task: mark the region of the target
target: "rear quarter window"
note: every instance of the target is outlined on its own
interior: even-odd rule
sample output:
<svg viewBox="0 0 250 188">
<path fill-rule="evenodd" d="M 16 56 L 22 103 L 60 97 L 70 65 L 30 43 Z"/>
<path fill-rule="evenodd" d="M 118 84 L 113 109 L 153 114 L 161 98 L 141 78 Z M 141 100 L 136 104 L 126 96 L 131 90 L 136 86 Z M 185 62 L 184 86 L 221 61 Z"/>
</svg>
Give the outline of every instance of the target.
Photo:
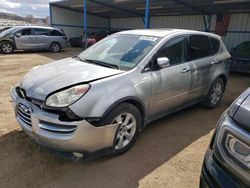
<svg viewBox="0 0 250 188">
<path fill-rule="evenodd" d="M 219 52 L 220 46 L 220 41 L 219 40 L 214 38 L 210 38 L 211 43 L 214 51 L 214 54 Z"/>
<path fill-rule="evenodd" d="M 66 35 L 56 30 L 52 30 L 50 33 L 50 36 L 64 36 Z"/>
</svg>

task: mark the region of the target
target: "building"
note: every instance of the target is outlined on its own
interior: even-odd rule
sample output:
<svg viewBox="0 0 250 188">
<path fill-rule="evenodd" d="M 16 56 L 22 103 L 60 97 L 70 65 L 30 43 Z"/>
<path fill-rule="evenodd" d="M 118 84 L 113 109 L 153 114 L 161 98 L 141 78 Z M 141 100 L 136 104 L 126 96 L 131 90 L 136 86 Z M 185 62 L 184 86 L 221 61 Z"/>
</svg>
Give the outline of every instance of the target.
<svg viewBox="0 0 250 188">
<path fill-rule="evenodd" d="M 197 30 L 217 33 L 222 36 L 224 42 L 229 50 L 243 41 L 250 40 L 250 0 L 153 0 L 104 0 L 63 0 L 50 3 L 50 21 L 52 26 L 60 28 L 64 30 L 68 37 L 83 35 L 84 27 L 87 32 L 96 32 L 106 30 L 122 30 L 140 28 L 180 28 Z M 86 15 L 86 19 L 84 19 L 84 15 Z"/>
</svg>

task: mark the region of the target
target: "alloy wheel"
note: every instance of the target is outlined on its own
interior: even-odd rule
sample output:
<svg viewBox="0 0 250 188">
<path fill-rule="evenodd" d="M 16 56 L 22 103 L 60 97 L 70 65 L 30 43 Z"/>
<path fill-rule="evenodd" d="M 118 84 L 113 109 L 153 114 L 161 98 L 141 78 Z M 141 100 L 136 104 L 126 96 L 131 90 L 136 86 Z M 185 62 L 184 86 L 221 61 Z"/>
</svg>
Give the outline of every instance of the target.
<svg viewBox="0 0 250 188">
<path fill-rule="evenodd" d="M 222 94 L 223 87 L 221 83 L 219 82 L 217 82 L 214 86 L 212 92 L 211 98 L 211 102 L 214 106 L 215 105 L 220 101 Z"/>
<path fill-rule="evenodd" d="M 123 113 L 116 117 L 112 123 L 113 124 L 119 124 L 117 135 L 115 141 L 115 149 L 118 150 L 119 150 L 127 146 L 133 139 L 135 135 L 136 131 L 136 120 L 134 116 L 130 113 Z"/>
<path fill-rule="evenodd" d="M 51 50 L 54 52 L 59 52 L 60 48 L 59 44 L 55 43 L 53 43 L 51 47 Z"/>
<path fill-rule="evenodd" d="M 2 44 L 2 47 L 1 48 L 4 53 L 11 53 L 13 49 L 12 45 L 7 43 Z"/>
</svg>

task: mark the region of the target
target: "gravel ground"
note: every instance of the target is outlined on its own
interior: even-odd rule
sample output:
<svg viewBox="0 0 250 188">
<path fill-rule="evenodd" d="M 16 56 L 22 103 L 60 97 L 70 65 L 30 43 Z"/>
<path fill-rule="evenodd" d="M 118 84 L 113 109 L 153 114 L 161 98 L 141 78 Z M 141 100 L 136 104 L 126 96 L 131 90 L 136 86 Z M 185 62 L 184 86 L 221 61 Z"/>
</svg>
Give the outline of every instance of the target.
<svg viewBox="0 0 250 188">
<path fill-rule="evenodd" d="M 212 110 L 206 110 L 197 105 L 163 118 L 150 124 L 141 134 L 133 148 L 128 152 L 123 155 L 116 157 L 107 157 L 99 159 L 93 161 L 77 163 L 63 159 L 44 149 L 35 143 L 22 133 L 15 120 L 9 91 L 10 85 L 18 83 L 23 76 L 34 66 L 47 63 L 59 59 L 75 55 L 79 53 L 79 49 L 71 48 L 59 53 L 55 54 L 47 52 L 31 53 L 33 52 L 20 52 L 10 55 L 6 55 L 0 54 L 0 155 L 0 187 L 17 187 L 21 188 L 32 187 L 58 187 L 62 188 L 71 187 L 109 187 L 107 188 L 128 187 L 176 187 L 180 188 L 193 187 L 198 187 L 199 183 L 199 177 L 203 158 L 215 126 L 218 119 L 222 113 L 233 101 L 237 96 L 250 86 L 250 75 L 232 74 L 226 91 L 220 106 L 216 109 Z"/>
</svg>

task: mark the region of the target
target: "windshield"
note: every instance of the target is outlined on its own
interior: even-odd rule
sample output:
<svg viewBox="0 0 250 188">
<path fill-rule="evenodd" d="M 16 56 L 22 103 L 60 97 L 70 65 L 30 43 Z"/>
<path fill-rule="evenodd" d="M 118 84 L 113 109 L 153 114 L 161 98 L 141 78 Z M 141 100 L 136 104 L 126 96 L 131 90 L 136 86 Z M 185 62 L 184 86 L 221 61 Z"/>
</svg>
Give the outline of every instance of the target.
<svg viewBox="0 0 250 188">
<path fill-rule="evenodd" d="M 6 35 L 12 33 L 18 29 L 17 27 L 13 27 L 11 28 L 10 28 L 2 32 L 1 33 L 1 34 Z"/>
<path fill-rule="evenodd" d="M 233 56 L 243 58 L 250 58 L 250 43 L 249 41 L 245 41 L 247 42 L 244 42 L 237 46 L 233 51 Z"/>
<path fill-rule="evenodd" d="M 135 67 L 147 54 L 157 43 L 160 39 L 156 37 L 143 36 L 139 35 L 112 35 L 104 39 L 87 49 L 79 55 L 79 58 L 84 61 L 84 60 L 100 62 L 103 62 L 107 64 L 113 65 L 117 67 L 122 70 L 129 70 Z"/>
<path fill-rule="evenodd" d="M 241 44 L 237 46 L 235 50 L 240 52 L 241 51 L 250 51 L 250 42 L 248 41 L 244 42 L 241 43 Z"/>
<path fill-rule="evenodd" d="M 6 30 L 10 29 L 10 27 L 6 27 L 4 28 L 0 28 L 0 33 Z"/>
</svg>

